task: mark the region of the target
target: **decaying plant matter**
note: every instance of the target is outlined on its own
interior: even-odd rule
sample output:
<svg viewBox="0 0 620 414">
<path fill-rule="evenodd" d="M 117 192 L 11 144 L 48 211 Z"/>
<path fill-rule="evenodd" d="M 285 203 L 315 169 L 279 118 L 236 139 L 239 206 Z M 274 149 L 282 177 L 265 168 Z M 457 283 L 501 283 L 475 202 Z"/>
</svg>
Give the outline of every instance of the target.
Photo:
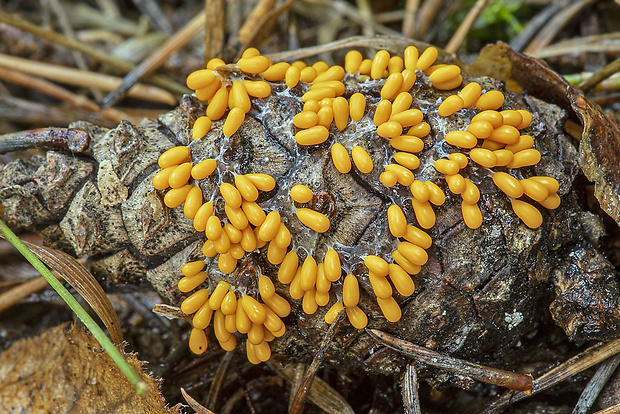
<svg viewBox="0 0 620 414">
<path fill-rule="evenodd" d="M 488 76 L 476 80 L 489 88 L 503 90 L 507 98 L 504 109 L 527 109 L 534 117 L 529 131 L 543 156 L 530 175 L 550 175 L 560 182 L 561 207 L 546 213 L 541 228 L 529 229 L 512 213 L 509 200 L 493 186 L 487 170 L 476 165 L 467 166 L 468 177 L 480 186 L 484 222 L 478 230 L 465 226 L 460 211 L 460 198 L 448 194 L 446 203 L 436 208 L 437 224 L 429 231 L 433 239 L 428 262 L 415 277 L 416 293 L 409 299 L 399 298 L 403 318 L 394 324 L 385 320 L 372 298 L 370 285 L 360 262 L 351 262 L 350 272 L 358 277 L 363 291 L 359 305 L 369 316 L 369 327 L 440 352 L 505 369 L 515 369 L 522 354 L 518 341 L 551 318 L 565 331 L 571 341 L 606 340 L 618 337 L 620 291 L 614 269 L 596 247 L 604 231 L 599 218 L 583 210 L 579 195 L 572 186 L 579 173 L 579 156 L 574 142 L 563 132 L 564 121 L 576 111 L 587 121 L 599 112 L 579 111 L 580 105 L 596 111 L 572 89 L 567 96 L 562 83 L 549 83 L 544 97 L 537 87 L 526 93 L 513 93 L 504 86 L 523 79 L 534 63 L 499 45 L 493 52 L 513 64 L 504 82 Z M 61 130 L 28 131 L 22 135 L 5 137 L 0 144 L 4 152 L 25 149 L 22 143 L 46 149 L 45 154 L 7 162 L 0 172 L 0 200 L 4 219 L 13 227 L 35 229 L 52 245 L 78 256 L 87 255 L 94 273 L 116 283 L 131 283 L 145 279 L 176 306 L 184 299 L 176 288 L 182 265 L 200 253 L 205 238 L 179 210 L 165 207 L 162 193 L 151 187 L 160 154 L 173 146 L 188 145 L 199 160 L 220 149 L 222 121 L 203 140 L 192 142 L 190 130 L 195 119 L 204 113 L 204 105 L 187 95 L 177 109 L 160 117 L 156 124 L 123 122 L 110 130 L 82 122 Z M 349 255 L 359 258 L 393 251 L 385 215 L 391 196 L 379 183 L 379 169 L 366 176 L 354 172 L 346 176 L 335 173 L 327 147 L 318 146 L 300 157 L 293 138 L 292 118 L 302 107 L 300 96 L 306 91 L 302 85 L 289 92 L 274 85 L 271 96 L 253 101 L 251 110 L 224 153 L 224 160 L 234 173 L 261 172 L 275 176 L 278 188 L 257 200 L 264 209 L 278 209 L 284 217 L 290 217 L 294 245 L 308 254 L 333 242 L 349 246 Z M 327 348 L 327 360 L 351 371 L 362 368 L 372 373 L 391 375 L 404 372 L 408 360 L 388 347 L 379 346 L 373 337 L 344 323 Z M 277 292 L 292 304 L 292 313 L 286 320 L 286 334 L 272 343 L 272 353 L 279 362 L 310 362 L 328 328 L 321 313 L 305 315 L 299 302 L 291 299 L 288 290 L 277 284 Z M 464 129 L 476 111 L 465 109 L 450 117 L 436 116 L 438 102 L 450 95 L 420 80 L 412 89 L 414 107 L 423 107 L 431 129 L 419 158 L 432 160 L 448 131 Z M 294 183 L 320 188 L 319 206 L 332 214 L 332 229 L 319 237 L 307 237 L 307 229 L 294 225 L 295 208 L 282 197 Z M 223 276 L 214 262 L 209 265 L 207 285 L 212 290 L 220 279 L 227 277 L 234 285 L 256 294 L 260 275 L 276 275 L 277 269 L 266 258 L 266 247 L 245 256 L 230 276 Z M 374 133 L 360 135 L 348 129 L 337 133 L 339 142 L 362 142 L 383 158 L 389 147 Z M 421 375 L 436 383 L 452 383 L 468 388 L 473 379 L 423 367 Z M 348 87 L 364 94 L 370 106 L 377 103 L 383 81 L 351 82 Z M 437 180 L 437 173 L 424 168 L 415 173 L 419 180 Z M 213 184 L 205 183 L 204 194 L 216 194 L 213 204 L 223 203 Z M 402 50 L 397 41 L 384 41 L 387 49 Z M 547 74 L 546 69 L 536 65 L 535 70 Z M 404 208 L 407 215 L 413 217 L 410 207 Z M 484 75 L 474 67 L 475 76 Z M 538 86 L 521 82 L 522 87 Z M 477 79 L 467 74 L 466 81 Z"/>
</svg>

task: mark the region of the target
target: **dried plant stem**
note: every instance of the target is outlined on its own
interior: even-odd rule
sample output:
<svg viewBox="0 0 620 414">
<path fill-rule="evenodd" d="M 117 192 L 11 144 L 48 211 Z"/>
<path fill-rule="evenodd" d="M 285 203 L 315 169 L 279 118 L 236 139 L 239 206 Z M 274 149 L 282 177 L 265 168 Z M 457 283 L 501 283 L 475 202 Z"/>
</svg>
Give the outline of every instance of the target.
<svg viewBox="0 0 620 414">
<path fill-rule="evenodd" d="M 41 92 L 71 104 L 99 114 L 103 117 L 119 124 L 124 118 L 136 123 L 140 120 L 113 108 L 102 110 L 93 102 L 81 95 L 77 95 L 57 85 L 45 80 L 22 73 L 16 72 L 0 67 L 0 78 Z"/>
<path fill-rule="evenodd" d="M 492 412 L 497 411 L 509 404 L 514 403 L 552 387 L 579 373 L 620 352 L 620 338 L 603 344 L 599 343 L 587 349 L 566 361 L 534 380 L 534 386 L 531 394 L 520 393 L 522 392 L 504 394 L 487 406 L 482 412 Z"/>
<path fill-rule="evenodd" d="M 421 410 L 418 392 L 418 383 L 416 371 L 414 364 L 408 364 L 402 383 L 402 395 L 405 414 L 421 414 Z"/>
<path fill-rule="evenodd" d="M 306 371 L 300 385 L 296 391 L 289 410 L 289 414 L 298 414 L 302 412 L 307 393 L 310 389 L 316 374 L 325 356 L 328 347 L 339 327 L 341 322 L 344 318 L 345 313 L 343 308 L 333 322 L 324 336 L 319 348 L 310 365 Z"/>
<path fill-rule="evenodd" d="M 143 395 L 147 389 L 146 384 L 141 378 L 139 374 L 131 367 L 118 349 L 110 340 L 103 331 L 84 309 L 80 305 L 64 286 L 39 259 L 13 232 L 1 219 L 0 222 L 0 231 L 6 238 L 47 281 L 51 287 L 55 290 L 85 325 L 123 373 L 135 389 L 138 395 Z"/>
<path fill-rule="evenodd" d="M 275 0 L 259 0 L 252 11 L 239 30 L 236 41 L 240 46 L 239 54 L 240 53 L 247 48 L 256 36 L 259 31 L 263 26 L 265 22 L 265 17 L 273 8 L 275 4 Z"/>
<path fill-rule="evenodd" d="M 620 403 L 617 404 L 612 406 L 611 406 L 599 411 L 598 411 L 593 414 L 616 414 L 620 413 Z"/>
<path fill-rule="evenodd" d="M 593 376 L 586 387 L 583 391 L 572 413 L 573 414 L 586 414 L 591 408 L 603 387 L 619 365 L 620 365 L 620 355 L 615 355 L 615 356 L 601 363 L 597 371 Z"/>
<path fill-rule="evenodd" d="M 0 66 L 17 71 L 40 77 L 57 82 L 75 86 L 86 87 L 91 86 L 107 92 L 115 89 L 121 84 L 122 79 L 117 77 L 68 67 L 35 61 L 3 54 L 0 54 Z M 166 91 L 160 88 L 143 84 L 135 84 L 128 92 L 128 96 L 146 101 L 163 103 L 169 105 L 175 105 L 177 101 L 173 95 Z"/>
<path fill-rule="evenodd" d="M 429 365 L 473 378 L 479 381 L 504 387 L 514 390 L 529 392 L 532 388 L 533 384 L 531 376 L 520 374 L 491 367 L 472 363 L 468 361 L 462 360 L 445 355 L 403 340 L 375 329 L 367 329 L 367 332 L 379 342 L 403 354 L 411 356 Z"/>
<path fill-rule="evenodd" d="M 0 21 L 37 36 L 70 49 L 79 51 L 85 55 L 104 63 L 108 64 L 120 70 L 127 72 L 131 71 L 135 65 L 102 52 L 89 45 L 70 39 L 62 35 L 50 30 L 42 28 L 10 14 L 0 11 Z M 167 77 L 162 75 L 153 74 L 145 78 L 150 82 L 173 93 L 180 95 L 190 92 L 188 88 Z"/>
<path fill-rule="evenodd" d="M 620 58 L 613 61 L 595 73 L 589 78 L 585 80 L 585 81 L 578 85 L 584 92 L 587 92 L 604 80 L 610 77 L 616 73 L 620 71 Z"/>
<path fill-rule="evenodd" d="M 204 61 L 205 65 L 212 58 L 219 56 L 222 50 L 224 36 L 225 8 L 225 4 L 224 0 L 205 0 L 206 20 L 205 24 L 204 47 Z"/>
<path fill-rule="evenodd" d="M 445 49 L 448 53 L 454 53 L 458 50 L 470 29 L 485 9 L 490 5 L 491 1 L 489 0 L 477 0 L 477 1 L 463 20 L 455 33 L 447 45 Z"/>
<path fill-rule="evenodd" d="M 420 0 L 407 0 L 405 4 L 405 15 L 402 24 L 402 30 L 403 36 L 410 38 L 414 37 L 416 30 L 416 16 L 419 8 Z"/>
<path fill-rule="evenodd" d="M 108 108 L 117 103 L 138 80 L 149 75 L 162 65 L 168 59 L 170 55 L 186 45 L 199 31 L 203 27 L 205 20 L 205 13 L 204 11 L 196 16 L 174 35 L 167 40 L 164 44 L 132 70 L 125 76 L 120 86 L 105 97 L 102 103 L 103 108 Z"/>
<path fill-rule="evenodd" d="M 23 299 L 43 289 L 49 285 L 46 279 L 42 276 L 38 277 L 35 277 L 24 282 L 8 290 L 0 295 L 0 312 L 1 312 L 11 307 Z"/>
</svg>

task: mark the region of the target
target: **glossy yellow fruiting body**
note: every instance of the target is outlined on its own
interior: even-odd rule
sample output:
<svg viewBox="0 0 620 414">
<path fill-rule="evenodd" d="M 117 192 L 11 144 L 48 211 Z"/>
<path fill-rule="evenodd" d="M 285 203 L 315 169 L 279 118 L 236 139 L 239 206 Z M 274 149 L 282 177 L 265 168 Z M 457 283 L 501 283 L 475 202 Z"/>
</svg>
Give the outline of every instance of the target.
<svg viewBox="0 0 620 414">
<path fill-rule="evenodd" d="M 445 139 L 448 144 L 462 148 L 474 148 L 477 144 L 477 136 L 471 132 L 465 131 L 452 131 L 445 135 Z"/>
<path fill-rule="evenodd" d="M 178 285 L 179 290 L 184 293 L 189 292 L 193 290 L 205 281 L 207 276 L 205 272 L 201 272 L 190 276 L 186 276 L 179 280 Z"/>
<path fill-rule="evenodd" d="M 402 295 L 406 297 L 411 296 L 415 290 L 415 286 L 413 281 L 407 272 L 400 266 L 393 263 L 389 265 L 389 276 L 397 291 Z"/>
<path fill-rule="evenodd" d="M 531 166 L 536 164 L 540 162 L 541 156 L 540 151 L 533 149 L 524 149 L 514 154 L 513 161 L 507 165 L 507 168 L 515 169 L 527 166 Z"/>
<path fill-rule="evenodd" d="M 184 313 L 189 314 L 193 314 L 205 304 L 209 298 L 209 291 L 206 289 L 200 289 L 188 297 L 183 301 L 181 305 L 181 309 Z"/>
<path fill-rule="evenodd" d="M 349 104 L 344 97 L 336 97 L 333 102 L 333 110 L 334 122 L 339 131 L 343 131 L 347 127 L 349 115 Z"/>
<path fill-rule="evenodd" d="M 446 117 L 451 115 L 458 111 L 464 107 L 464 103 L 462 98 L 457 95 L 451 95 L 442 102 L 438 108 L 437 112 L 441 116 Z"/>
<path fill-rule="evenodd" d="M 267 314 L 263 304 L 259 303 L 257 300 L 250 296 L 245 295 L 241 300 L 241 305 L 251 321 L 255 324 L 263 324 L 267 316 Z"/>
<path fill-rule="evenodd" d="M 424 51 L 419 57 L 416 64 L 416 70 L 423 71 L 427 69 L 436 61 L 438 54 L 438 50 L 433 47 L 427 47 Z"/>
<path fill-rule="evenodd" d="M 364 95 L 358 92 L 353 94 L 350 99 L 349 106 L 351 120 L 355 122 L 361 120 L 365 112 L 366 106 L 366 99 Z"/>
<path fill-rule="evenodd" d="M 392 103 L 386 99 L 382 99 L 377 105 L 373 118 L 373 122 L 377 127 L 388 121 L 391 115 L 392 109 Z"/>
<path fill-rule="evenodd" d="M 394 121 L 399 123 L 403 127 L 408 127 L 420 124 L 423 118 L 423 113 L 418 109 L 408 109 L 396 112 L 394 110 L 394 104 L 392 107 L 392 116 L 390 117 L 390 121 Z"/>
<path fill-rule="evenodd" d="M 334 143 L 331 148 L 331 154 L 333 163 L 336 168 L 339 172 L 344 174 L 348 173 L 351 169 L 351 161 L 348 153 L 346 149 L 342 144 L 338 143 Z"/>
<path fill-rule="evenodd" d="M 448 175 L 452 175 L 457 174 L 460 168 L 458 163 L 454 161 L 445 159 L 439 159 L 434 162 L 434 166 L 437 171 L 443 174 Z"/>
<path fill-rule="evenodd" d="M 207 348 L 208 343 L 206 335 L 204 329 L 199 329 L 193 328 L 190 334 L 189 345 L 190 350 L 195 354 L 199 355 L 205 352 Z"/>
<path fill-rule="evenodd" d="M 304 261 L 301 268 L 300 279 L 300 288 L 306 292 L 313 289 L 316 283 L 317 275 L 317 265 L 316 261 L 312 256 L 308 256 Z"/>
<path fill-rule="evenodd" d="M 321 125 L 318 125 L 313 127 L 300 131 L 295 134 L 295 139 L 298 144 L 306 146 L 317 145 L 322 143 L 326 141 L 329 135 L 329 131 L 326 127 Z"/>
<path fill-rule="evenodd" d="M 370 173 L 373 168 L 373 164 L 372 160 L 370 156 L 366 150 L 359 146 L 352 147 L 351 155 L 354 163 L 356 167 L 360 172 L 365 173 Z"/>
<path fill-rule="evenodd" d="M 333 322 L 339 313 L 344 307 L 342 303 L 343 302 L 335 302 L 330 308 L 327 313 L 326 313 L 324 318 L 326 323 L 329 324 L 333 323 Z"/>
<path fill-rule="evenodd" d="M 209 218 L 213 212 L 213 205 L 210 201 L 201 205 L 195 214 L 193 223 L 194 229 L 200 232 L 205 231 L 207 222 Z"/>
<path fill-rule="evenodd" d="M 304 185 L 296 185 L 291 188 L 290 193 L 291 198 L 296 202 L 301 203 L 307 203 L 311 201 L 313 197 L 313 194 L 311 189 Z"/>
<path fill-rule="evenodd" d="M 363 58 L 362 54 L 356 50 L 350 50 L 345 56 L 345 68 L 346 72 L 353 74 L 358 72 Z"/>
<path fill-rule="evenodd" d="M 193 187 L 193 186 L 188 184 L 182 187 L 174 189 L 168 191 L 164 197 L 164 203 L 167 207 L 171 208 L 175 208 L 179 206 L 185 202 L 187 196 Z"/>
<path fill-rule="evenodd" d="M 395 237 L 403 237 L 407 230 L 407 221 L 403 211 L 399 206 L 395 205 L 391 205 L 388 209 L 387 213 L 388 219 L 388 223 L 390 231 Z"/>
<path fill-rule="evenodd" d="M 211 175 L 215 170 L 217 168 L 217 164 L 216 160 L 212 159 L 206 159 L 193 166 L 191 170 L 191 175 L 193 179 L 199 180 L 204 179 Z"/>
<path fill-rule="evenodd" d="M 389 75 L 384 85 L 381 90 L 380 94 L 383 99 L 393 99 L 399 92 L 404 80 L 403 76 L 400 72 L 393 73 Z"/>
<path fill-rule="evenodd" d="M 385 260 L 380 257 L 373 255 L 369 255 L 364 258 L 364 264 L 370 271 L 379 276 L 384 277 L 388 274 L 389 269 L 388 264 Z M 346 301 L 345 303 L 346 307 L 350 305 L 346 305 Z"/>
<path fill-rule="evenodd" d="M 368 323 L 368 319 L 365 313 L 357 306 L 351 307 L 345 307 L 345 310 L 351 325 L 357 329 L 364 329 Z"/>
<path fill-rule="evenodd" d="M 410 189 L 411 193 L 416 200 L 423 203 L 429 201 L 430 197 L 430 191 L 429 187 L 419 180 L 415 180 L 411 185 Z"/>
<path fill-rule="evenodd" d="M 221 87 L 215 94 L 209 103 L 207 107 L 206 113 L 209 118 L 213 120 L 219 120 L 223 116 L 225 112 L 228 107 L 228 91 L 225 87 Z"/>
<path fill-rule="evenodd" d="M 379 79 L 383 77 L 383 74 L 387 67 L 389 63 L 390 58 L 390 54 L 385 50 L 379 50 L 375 55 L 372 61 L 371 69 L 370 71 L 370 75 L 372 79 Z"/>
<path fill-rule="evenodd" d="M 184 162 L 190 158 L 190 151 L 188 147 L 182 146 L 178 146 L 165 151 L 158 159 L 158 164 L 160 168 L 164 169 L 168 167 L 179 165 Z"/>
<path fill-rule="evenodd" d="M 404 111 L 410 109 L 413 101 L 413 98 L 411 94 L 407 92 L 402 92 L 397 95 L 392 104 L 392 109 L 391 116 L 393 117 L 394 115 Z"/>
<path fill-rule="evenodd" d="M 455 194 L 461 194 L 464 190 L 465 192 L 466 184 L 464 177 L 460 174 L 455 174 L 453 175 L 446 175 L 445 179 L 451 192 Z"/>
<path fill-rule="evenodd" d="M 192 186 L 186 197 L 184 205 L 184 215 L 190 219 L 194 219 L 198 211 L 203 204 L 202 195 L 202 190 L 198 187 Z"/>
<path fill-rule="evenodd" d="M 497 128 L 503 125 L 503 118 L 499 112 L 492 110 L 485 110 L 475 115 L 472 119 L 471 123 L 478 121 L 486 121 L 491 124 L 493 128 Z"/>
<path fill-rule="evenodd" d="M 390 139 L 390 145 L 394 148 L 400 151 L 411 152 L 421 152 L 424 148 L 424 142 L 420 138 L 412 136 L 406 135 L 401 135 L 401 136 Z"/>
<path fill-rule="evenodd" d="M 428 255 L 425 250 L 418 246 L 412 243 L 406 242 L 400 242 L 398 245 L 397 250 L 411 263 L 419 266 L 423 266 L 428 260 Z"/>
<path fill-rule="evenodd" d="M 226 119 L 222 128 L 223 134 L 227 137 L 231 137 L 239 128 L 242 124 L 245 118 L 245 113 L 243 109 L 239 107 L 233 107 L 230 111 Z"/>
<path fill-rule="evenodd" d="M 394 160 L 399 164 L 411 170 L 414 170 L 418 168 L 420 164 L 420 160 L 416 155 L 406 152 L 398 152 L 393 155 Z"/>
<path fill-rule="evenodd" d="M 523 188 L 520 182 L 515 178 L 509 174 L 502 172 L 496 172 L 492 178 L 497 187 L 510 197 L 515 198 L 520 198 L 523 194 Z"/>
<path fill-rule="evenodd" d="M 301 208 L 297 210 L 296 214 L 299 220 L 306 226 L 315 231 L 319 233 L 324 233 L 329 229 L 330 225 L 330 221 L 328 217 L 321 213 L 311 209 L 305 208 Z"/>
<path fill-rule="evenodd" d="M 391 297 L 393 292 L 391 286 L 389 282 L 385 276 L 379 276 L 371 271 L 369 273 L 369 280 L 376 296 L 380 298 L 384 298 Z"/>
<path fill-rule="evenodd" d="M 473 106 L 481 95 L 481 86 L 476 82 L 470 82 L 457 94 L 462 98 L 463 102 L 463 107 L 466 108 Z"/>
<path fill-rule="evenodd" d="M 497 164 L 497 158 L 495 154 L 491 151 L 487 149 L 481 148 L 473 148 L 470 152 L 469 156 L 470 156 L 471 160 L 483 166 L 489 168 L 494 168 Z"/>
<path fill-rule="evenodd" d="M 346 307 L 353 307 L 358 305 L 360 292 L 359 291 L 359 284 L 357 279 L 353 274 L 348 274 L 344 279 L 342 295 L 343 295 L 343 302 Z"/>
<path fill-rule="evenodd" d="M 496 90 L 492 90 L 485 93 L 477 100 L 475 105 L 482 110 L 495 110 L 501 107 L 504 103 L 504 96 L 502 92 Z"/>
<path fill-rule="evenodd" d="M 192 139 L 196 140 L 204 137 L 211 129 L 212 125 L 212 121 L 206 116 L 200 116 L 194 123 L 192 129 Z"/>
<path fill-rule="evenodd" d="M 429 201 L 433 204 L 437 206 L 445 204 L 445 195 L 442 189 L 434 183 L 429 181 L 425 181 L 424 184 L 429 190 Z"/>
<path fill-rule="evenodd" d="M 539 228 L 542 224 L 542 216 L 540 212 L 537 208 L 526 202 L 519 200 L 511 200 L 513 210 L 518 217 L 530 228 Z"/>
<path fill-rule="evenodd" d="M 383 123 L 377 127 L 377 133 L 380 137 L 389 138 L 399 137 L 402 133 L 402 126 L 399 122 L 393 121 L 388 121 Z"/>
<path fill-rule="evenodd" d="M 480 210 L 477 204 L 470 204 L 463 201 L 461 207 L 463 218 L 465 223 L 469 228 L 476 229 L 480 227 L 482 223 L 482 215 Z"/>
<path fill-rule="evenodd" d="M 378 297 L 377 301 L 382 312 L 388 321 L 392 322 L 396 322 L 400 320 L 402 316 L 402 312 L 400 307 L 393 297 L 389 296 L 391 297 L 386 298 L 382 298 Z"/>
<path fill-rule="evenodd" d="M 490 137 L 493 132 L 494 128 L 492 124 L 485 120 L 479 120 L 475 121 L 472 121 L 467 128 L 467 132 L 473 134 L 476 138 L 483 139 Z"/>
</svg>

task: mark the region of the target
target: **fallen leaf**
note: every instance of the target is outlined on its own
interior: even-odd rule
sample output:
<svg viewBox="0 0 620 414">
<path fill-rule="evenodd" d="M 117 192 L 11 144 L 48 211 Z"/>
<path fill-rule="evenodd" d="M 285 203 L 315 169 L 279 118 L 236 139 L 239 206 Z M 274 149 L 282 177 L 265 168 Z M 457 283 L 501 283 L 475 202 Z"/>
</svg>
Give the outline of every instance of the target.
<svg viewBox="0 0 620 414">
<path fill-rule="evenodd" d="M 158 381 L 143 373 L 141 378 L 147 385 L 147 393 L 141 397 L 137 395 L 133 387 L 92 335 L 83 328 L 64 324 L 50 329 L 39 336 L 18 341 L 0 355 L 0 412 L 35 412 L 64 413 L 68 412 L 143 413 L 179 413 L 178 407 L 168 408 L 158 388 Z M 137 372 L 142 372 L 142 363 L 132 354 L 124 354 L 130 364 Z"/>
</svg>

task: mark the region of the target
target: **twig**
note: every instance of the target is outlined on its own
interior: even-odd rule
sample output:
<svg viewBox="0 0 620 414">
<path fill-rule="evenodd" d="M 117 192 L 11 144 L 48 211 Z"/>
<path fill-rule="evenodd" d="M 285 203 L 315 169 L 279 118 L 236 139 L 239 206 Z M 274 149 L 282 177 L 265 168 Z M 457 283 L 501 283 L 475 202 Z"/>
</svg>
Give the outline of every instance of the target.
<svg viewBox="0 0 620 414">
<path fill-rule="evenodd" d="M 127 72 L 131 71 L 136 66 L 130 63 L 116 58 L 100 51 L 89 45 L 69 39 L 62 35 L 50 30 L 42 28 L 31 23 L 4 12 L 0 10 L 0 22 L 6 23 L 13 26 L 54 43 L 58 44 L 73 50 L 77 50 L 85 55 L 104 63 L 108 64 L 120 70 Z M 152 74 L 145 78 L 150 82 L 173 93 L 180 95 L 191 92 L 188 88 L 167 77 L 162 75 Z"/>
<path fill-rule="evenodd" d="M 415 40 L 403 38 L 399 34 L 397 37 L 387 36 L 378 36 L 372 37 L 360 36 L 356 36 L 322 45 L 307 47 L 299 49 L 269 54 L 265 55 L 274 62 L 299 60 L 320 54 L 353 47 L 364 47 L 378 49 L 384 49 L 394 52 L 401 52 L 406 46 L 413 45 L 422 50 L 429 46 L 427 43 Z M 443 51 L 439 51 L 439 56 L 438 61 L 442 61 L 451 57 Z"/>
<path fill-rule="evenodd" d="M 611 406 L 599 411 L 598 411 L 593 414 L 616 414 L 620 413 L 620 403 L 617 404 L 612 406 Z"/>
<path fill-rule="evenodd" d="M 333 322 L 324 336 L 319 348 L 312 361 L 305 373 L 302 381 L 293 398 L 291 406 L 289 410 L 289 414 L 297 414 L 302 412 L 307 393 L 312 385 L 314 378 L 324 358 L 328 347 L 339 327 L 341 322 L 344 318 L 345 313 L 343 308 Z"/>
<path fill-rule="evenodd" d="M 53 81 L 76 86 L 85 87 L 92 86 L 107 92 L 113 90 L 121 84 L 122 79 L 117 77 L 53 64 L 33 61 L 28 59 L 21 58 L 3 54 L 0 54 L 0 66 L 48 79 Z M 136 84 L 128 91 L 128 96 L 135 98 L 153 102 L 163 103 L 169 105 L 175 105 L 177 101 L 173 95 L 166 91 L 157 87 L 143 84 Z"/>
<path fill-rule="evenodd" d="M 620 355 L 615 355 L 615 356 L 603 362 L 595 373 L 582 393 L 572 413 L 573 414 L 586 414 L 590 409 L 592 405 L 595 401 L 603 387 L 620 363 Z"/>
<path fill-rule="evenodd" d="M 117 103 L 138 80 L 149 75 L 163 64 L 169 56 L 187 44 L 199 31 L 203 27 L 205 19 L 205 13 L 204 11 L 196 16 L 174 35 L 171 37 L 157 50 L 125 76 L 120 86 L 105 97 L 102 103 L 102 108 L 108 108 Z"/>
<path fill-rule="evenodd" d="M 157 1 L 149 0 L 132 0 L 133 4 L 139 9 L 142 14 L 146 16 L 153 27 L 157 30 L 163 32 L 167 34 L 172 34 L 173 30 L 172 26 L 166 17 L 166 15 L 160 7 Z"/>
<path fill-rule="evenodd" d="M 412 38 L 415 36 L 416 28 L 416 16 L 418 11 L 420 0 L 407 0 L 405 4 L 405 15 L 402 24 L 402 32 L 404 37 Z"/>
<path fill-rule="evenodd" d="M 468 361 L 462 360 L 445 355 L 403 340 L 375 329 L 367 329 L 367 332 L 377 341 L 401 353 L 411 356 L 420 361 L 431 366 L 439 368 L 473 378 L 479 381 L 504 387 L 514 390 L 529 392 L 533 387 L 532 376 L 520 374 L 491 367 L 472 363 Z"/>
<path fill-rule="evenodd" d="M 368 1 L 369 0 L 356 0 L 357 8 L 361 17 L 365 20 L 369 21 L 373 21 L 373 16 L 372 9 Z M 372 36 L 376 33 L 371 25 L 363 25 L 361 27 L 363 35 L 368 36 Z"/>
<path fill-rule="evenodd" d="M 445 48 L 446 52 L 450 53 L 454 53 L 458 50 L 471 28 L 484 10 L 491 4 L 491 0 L 477 0 L 473 7 L 470 10 L 459 26 L 457 30 Z"/>
<path fill-rule="evenodd" d="M 50 0 L 49 3 L 57 17 L 61 27 L 66 37 L 72 40 L 76 40 L 74 31 L 67 17 L 67 15 L 64 9 L 58 0 Z M 82 54 L 76 51 L 72 52 L 76 63 L 79 69 L 83 70 L 87 70 L 87 66 Z M 94 98 L 99 101 L 101 100 L 101 93 L 94 87 L 90 86 L 90 90 Z"/>
<path fill-rule="evenodd" d="M 534 380 L 534 386 L 531 394 L 520 393 L 522 392 L 504 394 L 488 405 L 482 412 L 495 412 L 509 404 L 514 403 L 552 387 L 577 374 L 620 352 L 620 338 L 604 344 L 600 343 L 587 349 L 544 374 L 540 377 Z"/>
<path fill-rule="evenodd" d="M 197 414 L 214 414 L 213 411 L 212 411 L 207 408 L 203 406 L 190 395 L 188 394 L 184 388 L 181 388 L 181 392 L 188 404 Z"/>
<path fill-rule="evenodd" d="M 590 90 L 602 81 L 610 77 L 614 74 L 620 71 L 620 57 L 607 65 L 595 73 L 589 78 L 577 86 L 587 93 Z"/>
<path fill-rule="evenodd" d="M 211 384 L 206 403 L 206 406 L 211 409 L 215 409 L 217 401 L 218 396 L 223 384 L 231 362 L 236 352 L 226 352 L 222 358 L 221 357 L 220 363 Z"/>
<path fill-rule="evenodd" d="M 102 110 L 93 102 L 84 96 L 75 94 L 57 85 L 42 79 L 22 73 L 16 72 L 0 67 L 0 78 L 32 89 L 37 90 L 48 95 L 69 103 L 75 106 L 80 107 L 99 114 L 105 118 L 113 121 L 119 124 L 124 118 L 136 123 L 140 120 L 113 108 Z"/>
<path fill-rule="evenodd" d="M 537 34 L 536 38 L 533 39 L 523 53 L 528 55 L 536 53 L 544 47 L 548 45 L 569 20 L 571 20 L 584 8 L 597 1 L 598 0 L 579 0 L 577 1 L 569 2 L 567 6 L 562 8 L 554 15 L 552 19 L 545 24 Z"/>
<path fill-rule="evenodd" d="M 559 1 L 554 1 L 530 20 L 520 33 L 510 42 L 510 45 L 515 51 L 522 52 L 523 50 L 531 40 L 547 23 L 550 19 L 571 2 L 573 0 L 563 0 Z"/>
<path fill-rule="evenodd" d="M 204 61 L 205 65 L 210 59 L 221 55 L 224 36 L 225 8 L 225 4 L 224 0 L 205 0 L 206 21 L 205 24 L 204 49 Z"/>
<path fill-rule="evenodd" d="M 418 383 L 416 371 L 414 364 L 408 364 L 402 382 L 402 395 L 405 414 L 421 414 L 421 410 L 418 392 Z"/>
<path fill-rule="evenodd" d="M 251 43 L 265 23 L 265 17 L 271 9 L 272 10 L 275 4 L 275 0 L 259 0 L 248 17 L 239 30 L 238 35 L 232 42 L 239 44 L 239 53 L 246 49 Z M 232 49 L 234 43 L 229 43 L 226 49 Z"/>
<path fill-rule="evenodd" d="M 0 312 L 4 311 L 32 294 L 37 292 L 43 289 L 49 285 L 46 279 L 42 276 L 32 278 L 8 290 L 0 295 Z"/>
</svg>

